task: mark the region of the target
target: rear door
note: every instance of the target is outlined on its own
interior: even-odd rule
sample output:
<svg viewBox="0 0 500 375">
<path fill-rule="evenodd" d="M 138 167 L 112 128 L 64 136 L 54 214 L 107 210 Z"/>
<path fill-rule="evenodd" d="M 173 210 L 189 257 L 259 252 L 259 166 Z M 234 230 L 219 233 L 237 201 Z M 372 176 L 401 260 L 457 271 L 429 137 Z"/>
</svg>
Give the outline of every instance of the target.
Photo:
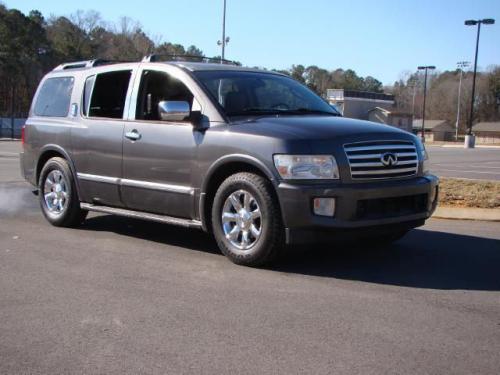
<svg viewBox="0 0 500 375">
<path fill-rule="evenodd" d="M 82 118 L 80 125 L 72 128 L 72 141 L 75 165 L 80 185 L 81 199 L 86 202 L 118 207 L 122 205 L 119 190 L 119 181 L 122 169 L 122 146 L 125 108 L 128 108 L 128 100 L 134 69 L 120 69 L 86 76 L 81 108 Z"/>
<path fill-rule="evenodd" d="M 122 200 L 128 208 L 178 217 L 187 218 L 193 217 L 194 207 L 194 189 L 192 185 L 192 177 L 196 156 L 196 133 L 190 121 L 161 121 L 158 111 L 158 102 L 163 101 L 188 101 L 191 107 L 199 105 L 192 93 L 180 79 L 164 70 L 151 68 L 143 68 L 138 73 L 132 98 L 130 120 L 125 124 L 123 144 L 123 178 L 121 182 Z"/>
</svg>

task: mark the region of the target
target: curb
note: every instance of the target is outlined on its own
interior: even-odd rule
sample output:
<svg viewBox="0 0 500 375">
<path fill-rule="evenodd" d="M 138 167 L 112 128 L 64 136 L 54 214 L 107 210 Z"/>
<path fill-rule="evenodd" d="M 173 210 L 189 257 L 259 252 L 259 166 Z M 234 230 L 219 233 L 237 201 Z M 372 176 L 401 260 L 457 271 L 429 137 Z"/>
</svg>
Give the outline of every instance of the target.
<svg viewBox="0 0 500 375">
<path fill-rule="evenodd" d="M 468 220 L 493 221 L 500 221 L 500 209 L 469 208 L 466 208 L 441 206 L 437 207 L 432 217 L 435 218 L 447 219 Z"/>
<path fill-rule="evenodd" d="M 477 145 L 476 143 L 475 148 L 494 149 L 500 149 L 500 146 L 496 145 L 491 145 L 483 144 Z M 446 145 L 435 145 L 435 147 L 450 148 L 464 148 L 464 146 L 462 145 L 448 145 L 444 144 Z"/>
</svg>

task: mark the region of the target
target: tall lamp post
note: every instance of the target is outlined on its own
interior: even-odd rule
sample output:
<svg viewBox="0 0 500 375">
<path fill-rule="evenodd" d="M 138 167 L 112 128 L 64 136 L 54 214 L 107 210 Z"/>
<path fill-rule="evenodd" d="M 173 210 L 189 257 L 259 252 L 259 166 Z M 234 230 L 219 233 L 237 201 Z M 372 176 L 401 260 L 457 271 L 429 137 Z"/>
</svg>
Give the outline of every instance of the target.
<svg viewBox="0 0 500 375">
<path fill-rule="evenodd" d="M 458 91 L 457 102 L 457 108 L 456 129 L 456 133 L 455 138 L 457 142 L 458 139 L 459 120 L 460 118 L 460 108 L 461 90 L 463 71 L 463 69 L 469 66 L 470 64 L 469 62 L 465 61 L 459 61 L 461 62 L 457 62 L 457 66 L 460 71 L 460 75 Z"/>
<path fill-rule="evenodd" d="M 425 117 L 426 101 L 426 97 L 427 89 L 426 91 L 428 70 L 434 70 L 436 66 L 420 66 L 419 65 L 418 70 L 423 70 L 425 71 L 424 80 L 424 97 L 423 101 L 422 118 L 422 122 L 421 139 L 424 144 L 425 141 Z"/>
<path fill-rule="evenodd" d="M 216 42 L 220 46 L 221 46 L 222 51 L 221 52 L 221 64 L 225 58 L 225 46 L 229 43 L 230 39 L 229 37 L 226 37 L 225 32 L 226 9 L 226 0 L 224 0 L 223 5 L 223 14 L 222 33 L 222 39 Z"/>
<path fill-rule="evenodd" d="M 490 25 L 495 23 L 495 19 L 483 19 L 481 20 L 466 20 L 465 23 L 466 26 L 472 26 L 477 25 L 477 33 L 476 44 L 474 65 L 473 78 L 471 100 L 471 105 L 468 124 L 467 130 L 466 134 L 464 148 L 474 148 L 475 143 L 475 139 L 472 133 L 472 125 L 474 114 L 475 91 L 475 87 L 477 67 L 478 52 L 481 24 Z"/>
</svg>

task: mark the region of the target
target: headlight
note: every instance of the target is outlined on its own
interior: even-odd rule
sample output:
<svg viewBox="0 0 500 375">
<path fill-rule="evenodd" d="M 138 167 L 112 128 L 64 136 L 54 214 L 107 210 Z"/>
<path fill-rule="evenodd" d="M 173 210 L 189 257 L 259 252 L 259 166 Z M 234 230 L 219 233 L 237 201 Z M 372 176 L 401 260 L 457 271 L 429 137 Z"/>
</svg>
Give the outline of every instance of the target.
<svg viewBox="0 0 500 375">
<path fill-rule="evenodd" d="M 424 174 L 428 174 L 429 172 L 429 159 L 428 154 L 425 148 L 425 145 L 421 142 L 419 142 L 420 149 L 422 157 L 422 169 Z"/>
<path fill-rule="evenodd" d="M 274 155 L 274 163 L 280 175 L 284 179 L 338 179 L 339 177 L 338 167 L 335 158 L 330 155 L 282 155 Z"/>
</svg>

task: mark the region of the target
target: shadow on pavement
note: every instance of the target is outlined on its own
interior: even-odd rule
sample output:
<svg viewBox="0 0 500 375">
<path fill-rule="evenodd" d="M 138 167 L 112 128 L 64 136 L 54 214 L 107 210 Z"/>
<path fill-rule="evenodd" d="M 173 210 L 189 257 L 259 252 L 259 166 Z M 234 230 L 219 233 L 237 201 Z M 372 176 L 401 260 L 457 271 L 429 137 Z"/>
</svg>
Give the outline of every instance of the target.
<svg viewBox="0 0 500 375">
<path fill-rule="evenodd" d="M 398 242 L 381 248 L 374 248 L 367 246 L 341 244 L 319 247 L 313 251 L 305 248 L 291 249 L 281 263 L 272 269 L 285 272 L 375 283 L 420 288 L 441 289 L 488 290 L 500 290 L 500 241 L 491 239 L 443 232 L 430 231 L 423 229 L 415 229 Z"/>
<path fill-rule="evenodd" d="M 394 244 L 380 248 L 345 243 L 289 248 L 277 264 L 268 270 L 273 271 L 360 281 L 373 283 L 431 289 L 455 289 L 496 291 L 500 290 L 500 240 L 420 229 L 416 229 Z M 220 253 L 213 238 L 202 231 L 183 228 L 121 217 L 103 215 L 88 219 L 82 229 L 93 231 L 107 231 L 174 246 L 178 246 L 197 251 L 212 253 Z"/>
</svg>

